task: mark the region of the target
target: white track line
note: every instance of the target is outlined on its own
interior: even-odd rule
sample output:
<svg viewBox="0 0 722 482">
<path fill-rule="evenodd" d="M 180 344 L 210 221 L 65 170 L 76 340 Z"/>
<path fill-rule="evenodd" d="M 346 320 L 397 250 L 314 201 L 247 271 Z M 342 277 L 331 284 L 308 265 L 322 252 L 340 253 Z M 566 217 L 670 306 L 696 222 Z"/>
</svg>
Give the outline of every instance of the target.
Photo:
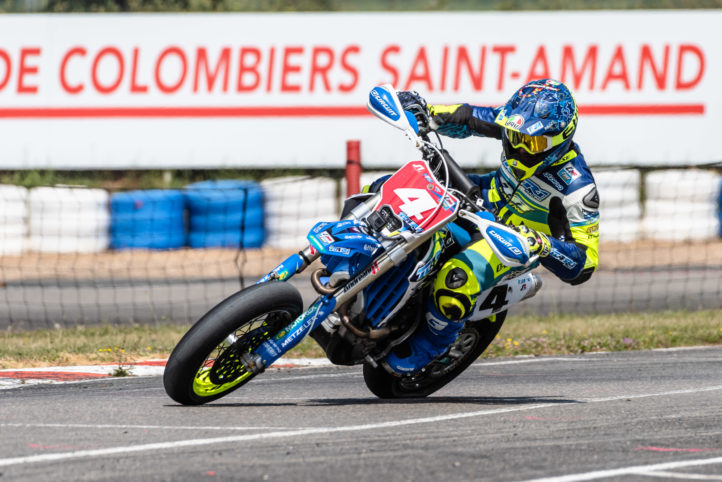
<svg viewBox="0 0 722 482">
<path fill-rule="evenodd" d="M 639 472 L 638 475 L 641 475 L 653 477 L 674 478 L 682 479 L 687 480 L 722 480 L 722 476 L 718 475 L 695 474 L 674 472 L 664 471 L 656 471 L 652 472 Z"/>
<path fill-rule="evenodd" d="M 455 414 L 398 421 L 340 427 L 324 427 L 301 429 L 224 437 L 175 441 L 103 449 L 87 450 L 0 459 L 0 466 L 4 466 L 71 459 L 76 458 L 115 455 L 156 450 L 198 446 L 222 443 L 232 443 L 268 439 L 345 432 L 351 432 L 439 422 L 488 415 L 550 407 L 558 404 L 550 403 L 535 405 Z"/>
<path fill-rule="evenodd" d="M 50 423 L 0 423 L 0 427 L 35 428 L 78 428 L 101 429 L 130 429 L 149 430 L 153 429 L 164 430 L 199 430 L 232 431 L 259 430 L 296 430 L 300 427 L 244 426 L 176 426 L 154 425 L 134 425 L 112 424 L 72 424 Z"/>
<path fill-rule="evenodd" d="M 696 388 L 675 390 L 663 392 L 648 394 L 621 395 L 610 397 L 605 397 L 581 399 L 582 402 L 589 403 L 596 403 L 629 399 L 647 398 L 652 397 L 674 395 L 704 392 L 722 390 L 722 385 L 714 386 Z"/>
<path fill-rule="evenodd" d="M 551 357 L 547 358 L 537 358 L 519 359 L 503 361 L 479 361 L 474 363 L 474 366 L 478 368 L 482 368 L 487 366 L 504 365 L 520 364 L 529 363 L 535 363 L 553 361 L 567 361 L 584 362 L 589 360 L 582 358 L 564 357 L 566 358 L 556 357 Z"/>
<path fill-rule="evenodd" d="M 722 457 L 715 458 L 688 460 L 656 464 L 626 467 L 617 469 L 596 471 L 591 472 L 544 478 L 530 480 L 525 482 L 573 482 L 615 477 L 627 475 L 650 475 L 654 472 L 686 467 L 698 466 L 714 464 L 722 464 Z"/>
<path fill-rule="evenodd" d="M 327 427 L 309 428 L 213 438 L 195 439 L 99 449 L 57 453 L 0 459 L 0 466 L 5 466 L 36 463 L 71 459 L 85 457 L 95 457 L 187 447 L 201 446 L 222 443 L 232 443 L 268 439 L 346 432 L 354 432 L 440 422 L 504 413 L 541 409 L 560 405 L 560 403 L 546 403 L 526 406 L 478 411 L 379 423 L 338 427 Z M 658 393 L 638 394 L 595 399 L 588 399 L 585 403 L 599 403 L 621 399 L 676 395 L 716 390 L 722 390 L 722 385 L 697 389 L 679 390 Z M 689 461 L 682 462 L 678 465 L 661 464 L 653 466 L 641 466 L 618 470 L 622 470 L 621 475 L 642 471 L 664 470 L 692 465 L 701 465 L 722 462 L 722 457 L 714 459 L 703 459 L 693 464 Z M 539 480 L 558 482 L 582 480 L 588 480 L 616 475 L 614 471 L 603 471 Z M 611 472 L 612 475 L 589 475 Z M 563 477 L 573 477 L 568 479 Z"/>
</svg>

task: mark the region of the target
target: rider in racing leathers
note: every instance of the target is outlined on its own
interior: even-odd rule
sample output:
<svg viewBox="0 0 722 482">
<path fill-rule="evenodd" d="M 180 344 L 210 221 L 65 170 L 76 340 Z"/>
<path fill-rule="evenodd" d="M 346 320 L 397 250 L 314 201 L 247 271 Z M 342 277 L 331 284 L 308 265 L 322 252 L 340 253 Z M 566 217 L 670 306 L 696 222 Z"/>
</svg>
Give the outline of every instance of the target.
<svg viewBox="0 0 722 482">
<path fill-rule="evenodd" d="M 497 108 L 466 105 L 428 105 L 416 92 L 398 92 L 399 98 L 405 109 L 414 106 L 428 109 L 431 119 L 431 127 L 441 134 L 456 138 L 465 138 L 473 135 L 501 139 L 503 148 L 500 168 L 488 175 L 468 175 L 481 189 L 484 205 L 501 222 L 514 227 L 527 238 L 531 254 L 539 254 L 541 264 L 562 280 L 574 285 L 588 281 L 598 264 L 599 198 L 593 177 L 577 144 L 572 141 L 577 125 L 577 107 L 570 91 L 564 84 L 550 79 L 528 82 L 518 90 L 505 105 Z M 481 292 L 495 285 L 503 278 L 529 268 L 511 268 L 502 264 L 493 253 L 486 240 L 457 229 L 451 233 L 465 249 L 445 263 L 435 278 L 426 317 L 427 323 L 413 336 L 388 356 L 386 362 L 392 370 L 400 374 L 415 372 L 446 351 L 456 338 L 473 309 Z"/>
</svg>

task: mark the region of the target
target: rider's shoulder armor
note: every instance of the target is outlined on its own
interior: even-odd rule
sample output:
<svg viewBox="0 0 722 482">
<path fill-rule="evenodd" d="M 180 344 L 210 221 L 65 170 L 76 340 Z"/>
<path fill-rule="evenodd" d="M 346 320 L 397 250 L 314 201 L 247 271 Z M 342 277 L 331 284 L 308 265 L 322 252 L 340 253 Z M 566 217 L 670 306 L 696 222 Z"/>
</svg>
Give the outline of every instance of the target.
<svg viewBox="0 0 722 482">
<path fill-rule="evenodd" d="M 570 226 L 591 224 L 598 221 L 599 196 L 593 176 L 577 145 L 574 145 L 572 150 L 555 164 L 532 176 L 532 179 L 538 180 L 551 190 L 561 194 L 562 203 L 566 210 Z"/>
</svg>

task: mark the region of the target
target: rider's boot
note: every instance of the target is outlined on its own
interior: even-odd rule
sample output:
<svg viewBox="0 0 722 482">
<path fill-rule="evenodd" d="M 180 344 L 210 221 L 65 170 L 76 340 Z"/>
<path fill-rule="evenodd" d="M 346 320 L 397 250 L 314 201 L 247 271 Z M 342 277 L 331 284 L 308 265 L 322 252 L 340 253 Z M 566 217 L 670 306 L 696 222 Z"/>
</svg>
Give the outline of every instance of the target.
<svg viewBox="0 0 722 482">
<path fill-rule="evenodd" d="M 421 328 L 412 337 L 389 354 L 386 359 L 388 366 L 398 374 L 406 374 L 415 372 L 421 369 L 447 350 L 456 339 L 458 334 L 464 326 L 464 320 L 454 321 L 448 319 L 439 312 L 434 303 L 429 300 L 426 316 L 426 321 Z"/>
</svg>

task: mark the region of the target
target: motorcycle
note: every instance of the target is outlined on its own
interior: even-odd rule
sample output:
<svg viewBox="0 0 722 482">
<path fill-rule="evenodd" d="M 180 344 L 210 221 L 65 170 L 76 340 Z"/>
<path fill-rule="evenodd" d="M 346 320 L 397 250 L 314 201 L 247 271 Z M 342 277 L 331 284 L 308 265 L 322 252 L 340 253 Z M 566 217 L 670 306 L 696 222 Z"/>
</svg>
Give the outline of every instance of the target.
<svg viewBox="0 0 722 482">
<path fill-rule="evenodd" d="M 373 192 L 348 198 L 340 220 L 319 222 L 308 232 L 308 245 L 279 264 L 255 284 L 221 301 L 190 328 L 171 353 L 164 372 L 164 389 L 173 400 L 184 405 L 198 405 L 218 399 L 248 383 L 309 335 L 320 345 L 331 362 L 340 365 L 363 365 L 363 379 L 372 393 L 381 398 L 426 397 L 452 381 L 480 356 L 498 334 L 510 306 L 535 295 L 541 286 L 541 278 L 528 270 L 536 266 L 537 255 L 530 255 L 528 245 L 518 232 L 494 220 L 494 216 L 482 208 L 479 190 L 447 152 L 437 133 L 429 128 L 429 116 L 425 106 L 403 107 L 393 87 L 388 84 L 371 89 L 367 108 L 380 119 L 401 130 L 421 153 L 421 160 L 407 162 Z M 442 355 L 415 373 L 399 376 L 384 363 L 385 357 L 422 327 L 432 281 L 444 262 L 462 249 L 450 233 L 450 222 L 477 229 L 503 264 L 523 268 L 478 295 L 474 308 L 455 342 Z M 310 282 L 319 297 L 304 311 L 300 292 L 287 281 L 320 258 L 322 266 L 311 273 Z"/>
</svg>

